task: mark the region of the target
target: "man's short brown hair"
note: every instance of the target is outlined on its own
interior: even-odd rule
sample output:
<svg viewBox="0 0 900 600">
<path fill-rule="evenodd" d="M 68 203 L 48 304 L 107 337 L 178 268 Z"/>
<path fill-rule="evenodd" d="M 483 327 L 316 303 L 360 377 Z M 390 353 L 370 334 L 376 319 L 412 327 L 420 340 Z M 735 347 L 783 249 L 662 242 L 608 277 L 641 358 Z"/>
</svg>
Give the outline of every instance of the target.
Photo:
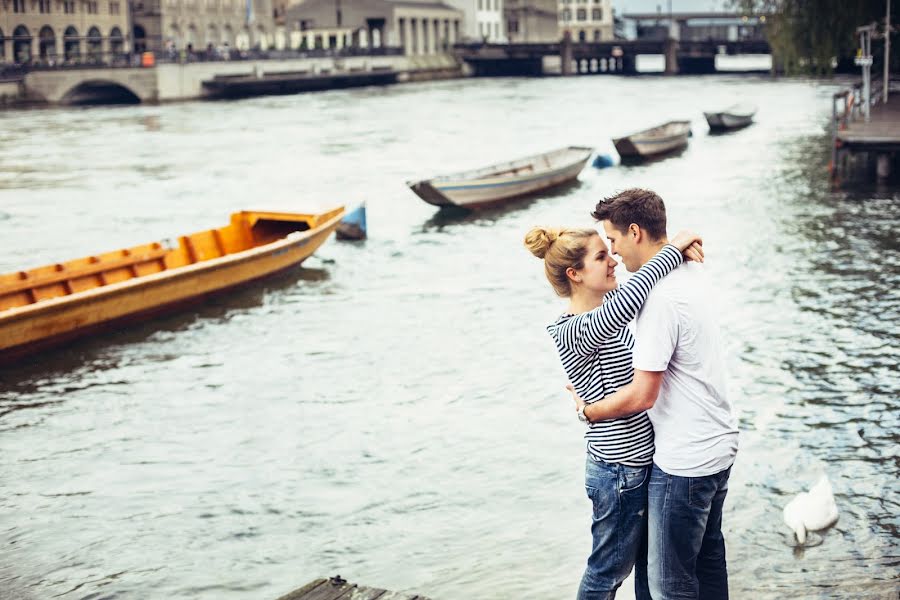
<svg viewBox="0 0 900 600">
<path fill-rule="evenodd" d="M 655 241 L 662 239 L 666 236 L 666 215 L 665 206 L 661 198 L 653 191 L 637 188 L 631 188 L 599 201 L 591 215 L 598 221 L 609 221 L 618 231 L 626 232 L 632 223 L 636 224 L 643 230 Z"/>
</svg>

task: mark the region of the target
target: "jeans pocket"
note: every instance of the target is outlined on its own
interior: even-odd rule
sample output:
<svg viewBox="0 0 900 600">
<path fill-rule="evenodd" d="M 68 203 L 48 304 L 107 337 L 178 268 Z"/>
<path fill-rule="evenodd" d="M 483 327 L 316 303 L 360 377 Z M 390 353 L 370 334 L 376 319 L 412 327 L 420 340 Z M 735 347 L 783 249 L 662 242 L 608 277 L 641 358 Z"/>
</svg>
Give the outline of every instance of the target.
<svg viewBox="0 0 900 600">
<path fill-rule="evenodd" d="M 624 493 L 633 491 L 642 488 L 649 479 L 650 471 L 650 467 L 628 467 L 622 466 L 619 475 L 619 492 Z"/>
<path fill-rule="evenodd" d="M 689 481 L 689 506 L 697 508 L 708 508 L 712 503 L 718 487 L 714 476 L 705 476 L 703 477 L 692 477 Z"/>
</svg>

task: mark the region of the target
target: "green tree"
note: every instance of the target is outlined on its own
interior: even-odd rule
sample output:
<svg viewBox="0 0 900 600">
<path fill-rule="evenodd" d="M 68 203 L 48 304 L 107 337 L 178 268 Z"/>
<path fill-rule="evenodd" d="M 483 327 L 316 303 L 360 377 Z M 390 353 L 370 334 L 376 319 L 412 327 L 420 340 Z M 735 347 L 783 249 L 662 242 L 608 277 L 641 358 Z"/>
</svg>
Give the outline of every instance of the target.
<svg viewBox="0 0 900 600">
<path fill-rule="evenodd" d="M 828 75 L 832 73 L 834 62 L 845 63 L 855 56 L 858 45 L 857 27 L 878 22 L 882 33 L 887 0 L 731 0 L 732 7 L 744 12 L 767 15 L 766 34 L 772 50 L 773 63 L 787 74 Z M 892 25 L 897 22 L 899 0 L 893 0 L 891 4 L 891 17 Z M 882 53 L 880 44 L 873 44 L 873 54 Z M 896 64 L 896 57 L 892 49 L 892 64 Z"/>
</svg>

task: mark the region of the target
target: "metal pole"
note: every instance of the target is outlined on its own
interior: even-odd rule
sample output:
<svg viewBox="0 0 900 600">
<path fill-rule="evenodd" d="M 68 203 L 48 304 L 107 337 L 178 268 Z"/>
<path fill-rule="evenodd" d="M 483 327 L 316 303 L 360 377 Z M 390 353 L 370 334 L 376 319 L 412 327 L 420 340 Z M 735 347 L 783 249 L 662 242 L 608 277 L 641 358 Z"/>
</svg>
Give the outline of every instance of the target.
<svg viewBox="0 0 900 600">
<path fill-rule="evenodd" d="M 890 17 L 890 0 L 887 0 L 885 32 L 885 48 L 883 84 L 883 102 L 887 104 L 889 89 L 889 72 L 890 50 L 890 34 L 891 30 Z"/>
</svg>

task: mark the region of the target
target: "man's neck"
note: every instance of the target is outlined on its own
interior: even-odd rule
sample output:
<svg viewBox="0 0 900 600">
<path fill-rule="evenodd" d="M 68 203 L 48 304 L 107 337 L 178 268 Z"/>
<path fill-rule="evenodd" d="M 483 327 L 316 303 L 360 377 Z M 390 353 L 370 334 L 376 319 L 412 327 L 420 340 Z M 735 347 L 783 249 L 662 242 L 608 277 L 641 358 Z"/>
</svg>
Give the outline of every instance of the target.
<svg viewBox="0 0 900 600">
<path fill-rule="evenodd" d="M 642 246 L 642 252 L 640 258 L 640 266 L 644 265 L 660 251 L 664 245 L 668 244 L 668 240 L 665 236 L 659 240 L 647 243 L 645 246 Z"/>
</svg>

